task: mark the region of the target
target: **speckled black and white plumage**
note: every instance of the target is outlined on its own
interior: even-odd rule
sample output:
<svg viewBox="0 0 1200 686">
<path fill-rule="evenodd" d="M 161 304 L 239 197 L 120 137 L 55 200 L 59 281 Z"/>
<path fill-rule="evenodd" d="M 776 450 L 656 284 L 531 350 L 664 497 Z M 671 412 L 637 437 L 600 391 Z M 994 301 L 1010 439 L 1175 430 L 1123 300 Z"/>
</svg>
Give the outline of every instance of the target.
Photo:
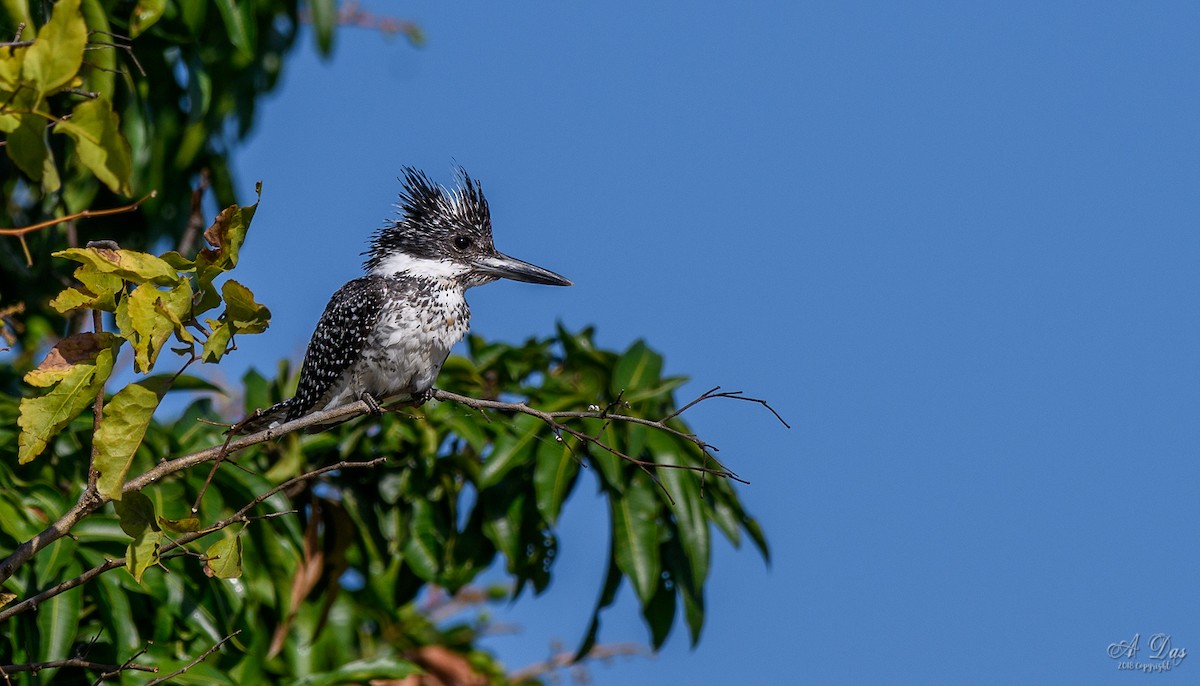
<svg viewBox="0 0 1200 686">
<path fill-rule="evenodd" d="M 431 389 L 451 348 L 467 334 L 470 314 L 465 298 L 466 289 L 503 278 L 553 285 L 570 285 L 569 281 L 554 273 L 499 253 L 493 246 L 490 213 L 479 183 L 459 169 L 460 187 L 450 191 L 432 182 L 422 171 L 405 168 L 398 217 L 374 235 L 364 265 L 369 274 L 345 284 L 332 297 L 320 319 L 305 354 L 296 396 L 259 412 L 240 426 L 240 432 L 247 433 L 356 401 L 367 395 L 375 401 L 405 395 L 419 398 Z"/>
</svg>

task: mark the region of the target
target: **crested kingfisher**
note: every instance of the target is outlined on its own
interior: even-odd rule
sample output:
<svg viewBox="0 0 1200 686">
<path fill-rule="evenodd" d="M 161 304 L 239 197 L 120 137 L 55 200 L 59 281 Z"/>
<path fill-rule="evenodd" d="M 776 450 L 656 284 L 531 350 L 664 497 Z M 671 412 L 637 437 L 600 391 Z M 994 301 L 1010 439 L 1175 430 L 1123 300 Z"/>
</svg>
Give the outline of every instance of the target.
<svg viewBox="0 0 1200 686">
<path fill-rule="evenodd" d="M 571 281 L 550 271 L 501 253 L 494 248 L 489 207 L 479 182 L 458 168 L 458 186 L 451 190 L 431 181 L 424 172 L 408 167 L 404 168 L 397 216 L 372 236 L 364 264 L 367 275 L 348 282 L 334 293 L 322 314 L 306 350 L 295 396 L 255 413 L 235 429 L 246 434 L 363 399 L 376 412 L 378 403 L 392 397 L 407 395 L 420 402 L 429 398 L 436 378 L 451 349 L 468 332 L 470 311 L 464 295 L 467 289 L 503 278 L 546 285 L 569 286 Z"/>
</svg>

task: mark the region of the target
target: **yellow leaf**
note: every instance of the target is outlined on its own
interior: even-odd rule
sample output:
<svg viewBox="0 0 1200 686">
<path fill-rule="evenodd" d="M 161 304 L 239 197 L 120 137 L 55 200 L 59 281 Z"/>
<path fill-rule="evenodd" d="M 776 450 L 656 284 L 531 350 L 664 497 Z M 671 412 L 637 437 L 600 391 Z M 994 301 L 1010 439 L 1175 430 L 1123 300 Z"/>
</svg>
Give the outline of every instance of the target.
<svg viewBox="0 0 1200 686">
<path fill-rule="evenodd" d="M 39 397 L 21 399 L 18 424 L 21 429 L 18 444 L 18 460 L 21 465 L 27 463 L 43 452 L 52 436 L 56 434 L 93 401 L 112 371 L 114 352 L 113 347 L 100 350 L 93 363 L 78 363 L 71 367 L 50 392 Z"/>
<path fill-rule="evenodd" d="M 132 166 L 130 147 L 120 130 L 119 118 L 106 98 L 100 97 L 80 103 L 75 107 L 70 118 L 61 120 L 54 126 L 54 132 L 68 135 L 75 141 L 77 154 L 81 162 L 102 182 L 115 192 L 128 196 L 132 193 L 130 185 Z"/>
<path fill-rule="evenodd" d="M 90 247 L 92 248 L 71 248 L 53 253 L 54 256 L 79 262 L 99 272 L 113 274 L 127 281 L 139 284 L 152 283 L 162 286 L 174 286 L 182 279 L 169 263 L 151 254 L 131 250 Z"/>
<path fill-rule="evenodd" d="M 153 377 L 142 382 L 131 384 L 118 392 L 104 407 L 102 422 L 94 437 L 97 452 L 94 465 L 99 473 L 97 487 L 100 494 L 113 500 L 121 500 L 124 480 L 136 451 L 141 444 L 154 412 L 169 386 L 169 377 Z"/>
<path fill-rule="evenodd" d="M 7 95 L 17 90 L 25 57 L 28 47 L 23 46 L 0 51 L 0 90 Z M 4 97 L 4 102 L 8 101 L 8 97 Z"/>
<path fill-rule="evenodd" d="M 110 273 L 99 272 L 84 264 L 75 271 L 75 277 L 83 286 L 65 289 L 50 302 L 51 307 L 62 313 L 78 309 L 98 309 L 110 312 L 114 311 L 116 306 L 116 296 L 123 288 L 124 282 L 120 277 Z"/>
<path fill-rule="evenodd" d="M 210 546 L 205 554 L 205 563 L 204 572 L 207 576 L 226 579 L 237 578 L 241 576 L 242 572 L 241 562 L 242 556 L 242 544 L 239 536 L 235 535 L 231 537 L 224 538 Z"/>
<path fill-rule="evenodd" d="M 61 381 L 74 366 L 82 363 L 94 365 L 100 351 L 113 347 L 114 339 L 113 334 L 84 332 L 72 335 L 60 340 L 47 354 L 43 360 L 37 367 L 26 374 L 23 380 L 30 385 L 45 388 Z"/>
<path fill-rule="evenodd" d="M 188 281 L 182 281 L 172 289 L 163 292 L 150 283 L 143 284 L 134 289 L 124 301 L 126 305 L 125 316 L 117 319 L 122 335 L 133 344 L 135 353 L 135 369 L 140 372 L 149 371 L 155 363 L 158 355 L 172 333 L 182 329 L 181 313 L 186 315 L 190 311 L 191 289 Z"/>
<path fill-rule="evenodd" d="M 271 314 L 267 307 L 256 302 L 252 292 L 246 287 L 233 279 L 229 279 L 222 285 L 222 293 L 226 306 L 225 320 L 231 323 L 236 333 L 260 333 L 267 328 Z"/>
<path fill-rule="evenodd" d="M 23 76 L 39 94 L 46 95 L 69 84 L 80 69 L 87 40 L 87 28 L 80 10 L 80 0 L 59 0 L 55 5 L 50 20 L 41 30 L 26 54 L 23 67 Z"/>
<path fill-rule="evenodd" d="M 172 532 L 181 534 L 194 532 L 200 529 L 200 522 L 198 518 L 194 517 L 188 517 L 176 520 L 159 516 L 157 520 L 160 527 Z"/>
</svg>

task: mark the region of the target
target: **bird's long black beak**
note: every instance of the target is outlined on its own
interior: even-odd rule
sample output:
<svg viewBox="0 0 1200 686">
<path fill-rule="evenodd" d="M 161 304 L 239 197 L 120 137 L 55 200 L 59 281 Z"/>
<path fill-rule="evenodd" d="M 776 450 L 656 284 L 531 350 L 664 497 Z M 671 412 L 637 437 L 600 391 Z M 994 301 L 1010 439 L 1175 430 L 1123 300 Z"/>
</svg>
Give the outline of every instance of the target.
<svg viewBox="0 0 1200 686">
<path fill-rule="evenodd" d="M 500 253 L 473 259 L 472 263 L 478 270 L 489 275 L 519 281 L 546 285 L 567 286 L 573 285 L 571 281 L 555 273 L 537 266 Z"/>
</svg>

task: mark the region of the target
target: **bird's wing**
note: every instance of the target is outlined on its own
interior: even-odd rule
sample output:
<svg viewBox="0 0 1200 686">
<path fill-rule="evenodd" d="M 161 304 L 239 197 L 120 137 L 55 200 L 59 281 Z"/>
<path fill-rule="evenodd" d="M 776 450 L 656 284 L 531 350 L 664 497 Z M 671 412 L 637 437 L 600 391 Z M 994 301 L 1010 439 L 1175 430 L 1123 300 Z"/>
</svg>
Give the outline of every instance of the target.
<svg viewBox="0 0 1200 686">
<path fill-rule="evenodd" d="M 347 282 L 331 298 L 320 319 L 306 351 L 296 395 L 288 410 L 286 420 L 291 421 L 320 408 L 317 403 L 329 402 L 326 397 L 342 375 L 361 355 L 368 339 L 376 325 L 386 296 L 387 286 L 384 278 L 379 276 L 367 276 Z"/>
</svg>

